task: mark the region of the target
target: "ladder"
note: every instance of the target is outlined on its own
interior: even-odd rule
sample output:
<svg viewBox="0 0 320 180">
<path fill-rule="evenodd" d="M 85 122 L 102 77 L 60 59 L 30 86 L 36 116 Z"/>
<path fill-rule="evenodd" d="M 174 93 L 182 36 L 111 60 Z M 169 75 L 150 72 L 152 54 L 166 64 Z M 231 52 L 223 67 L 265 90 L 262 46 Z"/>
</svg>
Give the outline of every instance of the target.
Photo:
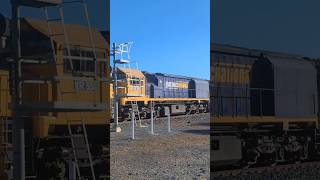
<svg viewBox="0 0 320 180">
<path fill-rule="evenodd" d="M 59 6 L 50 6 L 50 7 L 58 9 L 60 17 L 53 17 L 55 18 L 50 17 L 48 7 L 44 7 L 43 9 L 45 14 L 48 30 L 50 40 L 52 49 L 54 55 L 53 59 L 57 60 L 55 52 L 56 52 L 56 49 L 54 45 L 54 37 L 58 36 L 63 37 L 66 48 L 66 53 L 67 53 L 65 57 L 67 57 L 70 68 L 73 72 L 74 68 L 71 56 L 72 56 L 70 48 L 70 45 L 67 31 L 64 18 L 64 4 L 80 3 L 83 7 L 85 15 L 87 25 L 88 29 L 88 33 L 90 41 L 90 44 L 93 51 L 94 60 L 95 64 L 95 67 L 97 67 L 97 54 L 96 49 L 93 38 L 92 29 L 88 13 L 87 3 L 86 5 L 85 0 L 77 0 L 73 1 L 69 0 L 71 1 L 63 1 L 62 4 L 57 5 Z M 62 28 L 62 32 L 55 32 L 52 28 L 52 23 L 55 23 L 53 22 L 61 24 Z M 95 75 L 97 75 L 97 68 L 95 68 Z"/>
<path fill-rule="evenodd" d="M 320 154 L 320 129 L 319 128 L 315 128 L 314 135 L 314 147 L 316 150 L 317 154 Z"/>
<path fill-rule="evenodd" d="M 320 147 L 320 129 L 318 128 L 316 128 L 315 131 L 315 135 L 314 142 L 315 140 L 315 145 Z"/>
<path fill-rule="evenodd" d="M 141 121 L 139 109 L 138 101 L 131 101 L 131 109 L 134 113 L 134 114 L 138 115 L 139 123 L 139 127 L 143 127 L 141 123 Z M 137 119 L 135 117 L 132 118 Z"/>
<path fill-rule="evenodd" d="M 57 61 L 56 48 L 54 42 L 54 38 L 58 36 L 62 37 L 64 41 L 65 46 L 67 52 L 68 62 L 70 66 L 70 69 L 74 70 L 73 65 L 73 63 L 70 57 L 71 55 L 70 45 L 68 36 L 65 24 L 63 7 L 62 4 L 61 4 L 54 8 L 58 8 L 60 17 L 56 18 L 51 18 L 49 15 L 48 7 L 44 7 L 43 9 L 45 14 L 47 25 L 52 50 L 53 54 L 53 58 L 55 62 Z M 62 32 L 54 32 L 54 30 L 52 28 L 52 24 L 53 22 L 60 23 L 62 27 Z"/>
<path fill-rule="evenodd" d="M 80 112 L 81 120 L 70 120 L 66 111 L 65 116 L 68 124 L 68 128 L 69 136 L 72 148 L 73 155 L 73 159 L 75 163 L 77 175 L 78 179 L 82 179 L 86 178 L 81 174 L 82 167 L 90 167 L 91 177 L 92 180 L 96 179 L 94 170 L 94 166 L 93 162 L 89 143 L 87 135 L 86 125 L 85 125 L 83 112 Z M 72 56 L 70 48 L 69 40 L 64 18 L 63 4 L 62 4 L 55 8 L 58 8 L 60 17 L 58 18 L 50 18 L 49 15 L 48 8 L 44 8 L 48 30 L 50 36 L 50 40 L 53 54 L 56 61 L 57 59 L 56 50 L 54 46 L 54 36 L 63 36 L 66 50 L 65 58 L 67 59 L 70 66 L 71 71 L 74 72 L 74 68 L 72 60 Z M 64 2 L 64 4 L 69 3 L 67 4 L 74 3 L 81 3 L 84 9 L 87 23 L 91 47 L 93 51 L 93 56 L 95 63 L 95 75 L 97 75 L 97 62 L 96 49 L 93 40 L 91 25 L 89 19 L 87 6 L 84 0 L 80 0 L 78 1 L 72 1 Z M 54 32 L 52 28 L 52 22 L 60 23 L 62 27 L 63 32 Z M 63 102 L 63 93 L 59 84 L 58 86 L 58 94 Z M 75 132 L 73 131 L 72 124 L 77 124 L 75 123 L 79 124 L 80 129 Z M 76 99 L 79 100 L 79 96 L 78 92 L 74 91 L 72 92 L 64 92 L 67 93 L 76 93 Z M 96 98 L 96 92 L 95 94 L 95 100 Z"/>
<path fill-rule="evenodd" d="M 12 120 L 9 120 L 8 117 L 0 117 L 1 124 L 0 137 L 1 135 L 0 139 L 1 145 L 0 143 L 1 148 L 0 153 L 1 151 L 0 157 L 1 155 L 1 163 L 7 167 L 11 165 L 12 163 L 12 153 L 9 153 L 13 151 L 12 140 L 13 131 L 12 130 Z"/>
<path fill-rule="evenodd" d="M 81 174 L 81 168 L 85 168 L 89 166 L 90 166 L 91 176 L 92 179 L 95 180 L 95 176 L 93 162 L 91 153 L 88 139 L 87 135 L 86 126 L 83 120 L 83 119 L 78 121 L 72 120 L 68 120 L 68 128 L 70 140 L 72 147 L 73 157 L 75 162 L 77 174 L 78 179 L 82 179 L 86 178 Z M 78 122 L 80 125 L 76 127 L 76 131 L 72 126 L 72 124 Z"/>
</svg>

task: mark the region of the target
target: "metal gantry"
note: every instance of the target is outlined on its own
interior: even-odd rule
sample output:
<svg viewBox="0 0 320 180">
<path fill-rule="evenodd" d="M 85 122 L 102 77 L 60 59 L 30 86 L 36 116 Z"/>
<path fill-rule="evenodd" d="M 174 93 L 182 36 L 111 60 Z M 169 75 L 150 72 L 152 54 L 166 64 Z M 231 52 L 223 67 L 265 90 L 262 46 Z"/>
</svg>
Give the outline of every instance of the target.
<svg viewBox="0 0 320 180">
<path fill-rule="evenodd" d="M 119 125 L 119 109 L 118 111 L 119 105 L 118 85 L 117 70 L 117 64 L 129 64 L 130 62 L 130 55 L 132 42 L 126 42 L 128 43 L 123 43 L 119 44 L 113 43 L 112 51 L 113 61 L 113 68 L 112 72 L 113 80 L 113 97 L 113 104 L 114 118 L 116 122 L 116 132 L 121 132 L 121 129 Z M 118 58 L 119 56 L 119 60 Z"/>
</svg>

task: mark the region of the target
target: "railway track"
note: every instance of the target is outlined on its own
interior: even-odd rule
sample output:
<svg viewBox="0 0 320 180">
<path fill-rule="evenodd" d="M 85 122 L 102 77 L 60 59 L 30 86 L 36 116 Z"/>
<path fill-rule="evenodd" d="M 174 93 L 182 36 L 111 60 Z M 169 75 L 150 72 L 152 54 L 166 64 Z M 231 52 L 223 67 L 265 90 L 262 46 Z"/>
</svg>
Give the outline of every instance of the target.
<svg viewBox="0 0 320 180">
<path fill-rule="evenodd" d="M 298 180 L 299 179 L 305 179 L 310 177 L 319 178 L 320 176 L 320 172 L 317 171 L 320 169 L 320 161 L 317 161 L 313 162 L 304 162 L 292 164 L 278 165 L 259 167 L 246 168 L 238 169 L 227 170 L 212 172 L 210 176 L 214 179 L 224 180 L 225 179 L 245 179 L 249 178 L 252 180 L 257 179 L 261 180 L 266 179 L 281 179 L 279 180 L 286 179 L 291 179 L 293 178 L 289 176 L 292 176 Z"/>
<path fill-rule="evenodd" d="M 210 114 L 208 113 L 201 113 L 197 114 L 191 114 L 177 115 L 171 116 L 171 119 L 178 118 L 188 118 L 188 120 L 192 121 L 192 117 L 197 117 L 203 115 Z M 161 120 L 165 120 L 168 118 L 166 117 L 156 117 L 155 116 L 154 121 Z M 126 120 L 119 122 L 119 124 L 126 124 L 131 123 L 131 120 Z M 151 118 L 147 118 L 145 119 L 141 119 L 142 124 L 144 122 L 150 122 L 151 120 Z M 110 124 L 112 128 L 113 125 L 115 125 L 115 123 L 113 119 Z"/>
</svg>

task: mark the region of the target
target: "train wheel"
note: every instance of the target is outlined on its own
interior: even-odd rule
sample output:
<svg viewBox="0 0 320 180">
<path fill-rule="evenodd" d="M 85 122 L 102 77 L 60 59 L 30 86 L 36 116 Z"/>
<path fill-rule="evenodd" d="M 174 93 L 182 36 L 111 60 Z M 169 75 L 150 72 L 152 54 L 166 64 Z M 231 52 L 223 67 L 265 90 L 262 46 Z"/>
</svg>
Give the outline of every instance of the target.
<svg viewBox="0 0 320 180">
<path fill-rule="evenodd" d="M 285 152 L 284 148 L 280 147 L 277 152 L 276 155 L 276 161 L 279 162 L 284 162 L 285 160 Z"/>
<path fill-rule="evenodd" d="M 146 119 L 147 117 L 147 112 L 146 111 L 142 111 L 141 115 L 141 119 Z"/>
<path fill-rule="evenodd" d="M 307 142 L 305 145 L 303 145 L 300 151 L 300 159 L 303 160 L 307 160 L 309 157 L 309 147 Z"/>
<path fill-rule="evenodd" d="M 99 163 L 95 164 L 95 167 L 94 165 L 96 179 L 100 179 L 100 177 L 104 177 L 108 174 L 110 174 L 106 171 L 108 171 L 106 167 L 108 167 L 108 160 L 106 159 L 104 160 L 103 160 Z"/>
<path fill-rule="evenodd" d="M 246 159 L 248 165 L 252 165 L 257 163 L 258 159 L 260 156 L 260 154 L 256 149 L 252 148 L 250 149 L 248 149 L 246 153 L 246 157 L 247 161 Z"/>
<path fill-rule="evenodd" d="M 38 160 L 38 169 L 37 167 L 38 173 L 38 179 L 41 180 L 45 179 L 54 180 L 63 180 L 67 179 L 67 170 L 66 172 L 67 167 L 68 167 L 66 163 L 62 158 L 62 154 L 61 149 L 57 147 L 58 148 L 51 148 L 47 150 L 44 151 L 42 155 Z"/>
</svg>

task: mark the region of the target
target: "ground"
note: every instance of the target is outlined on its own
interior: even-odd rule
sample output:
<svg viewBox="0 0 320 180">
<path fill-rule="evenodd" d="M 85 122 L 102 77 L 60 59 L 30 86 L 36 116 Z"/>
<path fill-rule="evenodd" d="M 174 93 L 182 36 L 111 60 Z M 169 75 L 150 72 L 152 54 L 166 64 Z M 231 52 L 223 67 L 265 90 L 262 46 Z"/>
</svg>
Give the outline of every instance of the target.
<svg viewBox="0 0 320 180">
<path fill-rule="evenodd" d="M 110 148 L 111 148 L 110 159 L 111 173 L 111 179 L 135 179 L 139 180 L 148 179 L 205 179 L 209 180 L 210 172 L 209 164 L 210 160 L 209 129 L 209 114 L 203 114 L 199 115 L 192 115 L 180 117 L 171 117 L 171 132 L 168 134 L 167 118 L 161 118 L 155 121 L 155 135 L 151 135 L 150 130 L 150 119 L 142 123 L 149 127 L 136 127 L 135 140 L 130 139 L 132 131 L 130 122 L 121 124 L 122 133 L 111 132 Z"/>
</svg>

